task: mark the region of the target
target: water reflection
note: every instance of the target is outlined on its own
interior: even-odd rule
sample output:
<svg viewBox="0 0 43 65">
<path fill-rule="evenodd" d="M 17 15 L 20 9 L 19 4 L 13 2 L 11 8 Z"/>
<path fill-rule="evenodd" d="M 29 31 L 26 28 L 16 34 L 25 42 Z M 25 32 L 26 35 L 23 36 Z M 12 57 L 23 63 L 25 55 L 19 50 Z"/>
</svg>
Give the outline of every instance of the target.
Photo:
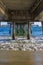
<svg viewBox="0 0 43 65">
<path fill-rule="evenodd" d="M 36 65 L 42 65 L 42 59 L 41 54 L 37 53 L 34 53 L 34 61 Z"/>
</svg>

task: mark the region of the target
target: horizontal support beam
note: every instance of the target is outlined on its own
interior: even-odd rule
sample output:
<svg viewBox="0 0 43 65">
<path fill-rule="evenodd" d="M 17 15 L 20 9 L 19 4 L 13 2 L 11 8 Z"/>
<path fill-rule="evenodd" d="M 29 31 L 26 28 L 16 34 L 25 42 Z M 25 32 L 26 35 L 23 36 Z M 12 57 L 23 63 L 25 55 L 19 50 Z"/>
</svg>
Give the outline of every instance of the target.
<svg viewBox="0 0 43 65">
<path fill-rule="evenodd" d="M 31 12 L 31 13 L 35 11 L 38 6 L 39 6 L 42 1 L 43 0 L 36 0 L 34 4 L 33 5 L 30 10 Z"/>
<path fill-rule="evenodd" d="M 8 14 L 6 6 L 4 5 L 2 1 L 0 1 L 0 19 L 2 16 L 2 19 L 8 19 Z"/>
<path fill-rule="evenodd" d="M 31 9 L 30 13 L 32 14 L 33 20 L 42 10 L 43 12 L 43 1 L 41 0 L 37 3 L 39 4 L 36 4 L 36 8 L 34 5 L 33 9 Z M 34 9 L 34 7 L 35 7 L 35 8 Z"/>
</svg>

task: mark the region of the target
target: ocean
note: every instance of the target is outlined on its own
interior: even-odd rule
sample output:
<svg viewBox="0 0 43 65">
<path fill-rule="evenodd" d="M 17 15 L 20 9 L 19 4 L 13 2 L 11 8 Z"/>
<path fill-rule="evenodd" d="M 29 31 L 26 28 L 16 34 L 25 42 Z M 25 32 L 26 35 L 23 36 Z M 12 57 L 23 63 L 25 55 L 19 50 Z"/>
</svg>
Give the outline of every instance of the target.
<svg viewBox="0 0 43 65">
<path fill-rule="evenodd" d="M 36 26 L 38 25 L 34 26 L 35 25 L 32 26 L 31 27 L 31 35 L 34 36 L 43 36 L 42 29 L 42 27 L 40 26 Z"/>
<path fill-rule="evenodd" d="M 3 27 L 5 26 L 1 27 L 0 28 L 0 36 L 9 36 L 11 34 L 10 30 L 11 30 L 9 26 Z"/>
<path fill-rule="evenodd" d="M 37 26 L 33 25 L 31 27 L 31 35 L 34 36 L 43 36 L 42 32 L 42 28 L 43 27 L 39 26 L 35 25 Z M 8 25 L 7 27 L 0 27 L 0 36 L 7 36 L 11 35 L 11 29 Z"/>
</svg>

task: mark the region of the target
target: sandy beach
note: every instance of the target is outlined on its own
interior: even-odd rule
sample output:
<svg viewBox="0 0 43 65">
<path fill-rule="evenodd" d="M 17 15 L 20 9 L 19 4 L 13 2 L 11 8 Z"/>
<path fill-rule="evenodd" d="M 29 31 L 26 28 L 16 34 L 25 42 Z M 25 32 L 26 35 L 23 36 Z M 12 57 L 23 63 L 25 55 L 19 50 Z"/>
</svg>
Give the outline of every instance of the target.
<svg viewBox="0 0 43 65">
<path fill-rule="evenodd" d="M 40 37 L 34 37 L 36 38 L 31 37 L 30 40 L 28 40 L 24 37 L 25 38 L 17 38 L 14 40 L 4 41 L 0 41 L 0 50 L 15 50 L 15 51 L 19 50 L 24 51 L 28 50 L 33 51 L 43 50 L 43 37 L 38 38 Z"/>
</svg>

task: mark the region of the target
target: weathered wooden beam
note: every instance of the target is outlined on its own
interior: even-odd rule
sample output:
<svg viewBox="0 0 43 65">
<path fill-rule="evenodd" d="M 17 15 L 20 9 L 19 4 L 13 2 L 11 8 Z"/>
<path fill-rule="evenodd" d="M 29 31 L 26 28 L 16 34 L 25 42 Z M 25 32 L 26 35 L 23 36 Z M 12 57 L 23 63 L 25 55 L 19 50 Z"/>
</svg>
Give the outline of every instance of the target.
<svg viewBox="0 0 43 65">
<path fill-rule="evenodd" d="M 42 10 L 43 12 L 43 0 L 37 0 L 39 1 L 35 4 L 34 4 L 33 8 L 30 9 L 30 13 L 32 14 L 33 20 Z"/>
<path fill-rule="evenodd" d="M 32 19 L 28 10 L 8 10 L 10 11 L 9 15 L 10 14 L 9 18 L 11 19 L 10 16 L 11 18 L 13 13 L 13 19 L 16 19 L 14 20 L 19 19 L 26 19 L 26 16 L 28 15 L 28 19 Z M 28 14 L 27 14 L 27 13 L 28 13 Z"/>
<path fill-rule="evenodd" d="M 31 13 L 35 11 L 36 9 L 40 4 L 42 0 L 36 0 L 30 10 L 31 10 Z"/>
<path fill-rule="evenodd" d="M 8 19 L 8 12 L 6 6 L 2 3 L 4 2 L 0 1 L 0 13 L 1 13 L 0 17 L 1 21 L 3 19 Z M 1 17 L 2 15 L 2 19 Z"/>
<path fill-rule="evenodd" d="M 15 40 L 14 29 L 14 22 L 12 22 L 13 26 L 12 38 L 14 40 Z"/>
<path fill-rule="evenodd" d="M 42 35 L 43 33 L 43 21 L 41 22 L 42 24 Z"/>
<path fill-rule="evenodd" d="M 30 39 L 29 30 L 29 21 L 27 22 L 28 26 L 28 30 L 27 39 Z"/>
</svg>

